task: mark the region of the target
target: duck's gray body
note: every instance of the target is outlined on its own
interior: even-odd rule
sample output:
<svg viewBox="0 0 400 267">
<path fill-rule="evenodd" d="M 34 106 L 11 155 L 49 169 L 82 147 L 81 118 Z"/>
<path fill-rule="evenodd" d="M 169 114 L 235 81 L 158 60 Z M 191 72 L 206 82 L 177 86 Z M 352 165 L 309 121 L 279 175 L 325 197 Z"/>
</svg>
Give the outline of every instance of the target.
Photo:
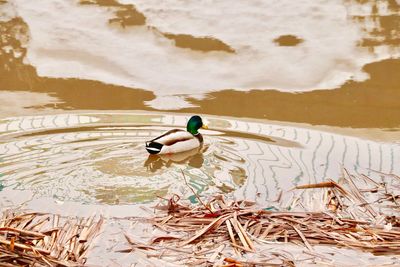
<svg viewBox="0 0 400 267">
<path fill-rule="evenodd" d="M 201 146 L 203 142 L 203 138 L 200 133 L 194 135 L 187 131 L 179 129 L 174 129 L 169 131 L 168 131 L 156 138 L 147 142 L 146 143 L 146 150 L 151 154 L 172 154 L 179 153 L 197 148 Z"/>
</svg>

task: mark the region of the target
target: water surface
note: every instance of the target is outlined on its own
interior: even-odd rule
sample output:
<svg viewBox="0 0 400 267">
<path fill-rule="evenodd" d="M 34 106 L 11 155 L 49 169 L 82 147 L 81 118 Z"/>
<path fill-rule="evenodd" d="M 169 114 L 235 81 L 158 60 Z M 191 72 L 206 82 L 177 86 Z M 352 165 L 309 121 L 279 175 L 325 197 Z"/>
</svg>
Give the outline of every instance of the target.
<svg viewBox="0 0 400 267">
<path fill-rule="evenodd" d="M 326 178 L 339 179 L 343 168 L 347 168 L 351 173 L 363 173 L 372 175 L 371 170 L 387 173 L 399 173 L 400 145 L 387 142 L 379 142 L 321 131 L 287 126 L 259 121 L 248 121 L 229 118 L 205 117 L 211 129 L 203 131 L 205 142 L 202 148 L 180 154 L 159 156 L 149 156 L 144 147 L 144 142 L 151 139 L 169 129 L 177 127 L 184 128 L 188 116 L 145 113 L 96 113 L 78 114 L 66 114 L 9 118 L 1 122 L 0 151 L 1 155 L 0 168 L 3 197 L 21 194 L 26 190 L 33 193 L 33 198 L 47 197 L 57 201 L 75 202 L 82 204 L 123 205 L 130 204 L 153 203 L 160 197 L 165 197 L 175 194 L 184 195 L 194 201 L 195 197 L 186 184 L 182 172 L 185 174 L 188 183 L 199 195 L 206 196 L 212 194 L 232 194 L 236 197 L 256 200 L 262 203 L 272 199 L 282 190 L 288 190 L 298 184 L 321 182 Z"/>
<path fill-rule="evenodd" d="M 0 39 L 0 86 L 3 99 L 13 91 L 15 100 L 13 105 L 1 99 L 3 113 L 12 108 L 21 115 L 25 113 L 15 107 L 34 108 L 33 111 L 48 109 L 135 110 L 177 110 L 181 112 L 257 118 L 345 127 L 368 128 L 398 128 L 400 123 L 399 86 L 399 38 L 400 6 L 395 0 L 385 1 L 303 1 L 300 8 L 291 1 L 271 2 L 267 1 L 221 2 L 210 5 L 197 1 L 185 2 L 170 0 L 161 5 L 156 1 L 125 0 L 121 1 L 49 1 L 39 5 L 15 0 L 1 5 L 0 31 L 5 38 Z M 39 93 L 29 105 L 23 96 L 32 92 Z"/>
<path fill-rule="evenodd" d="M 136 261 L 111 254 L 123 231 L 131 229 L 127 217 L 149 215 L 144 212 L 161 198 L 177 194 L 193 202 L 197 201 L 189 186 L 203 197 L 220 194 L 240 199 L 253 199 L 264 205 L 295 185 L 340 178 L 343 167 L 351 173 L 378 177 L 380 172 L 400 175 L 400 58 L 400 4 L 398 0 L 360 0 L 248 1 L 62 0 L 35 1 L 17 0 L 0 0 L 0 207 L 15 207 L 20 204 L 33 210 L 83 216 L 96 212 L 107 216 L 106 233 L 101 238 L 109 243 L 96 247 L 96 263 L 120 261 L 121 265 Z M 184 128 L 187 119 L 194 114 L 201 114 L 209 123 L 210 129 L 203 132 L 206 142 L 201 149 L 174 156 L 149 157 L 143 143 L 170 128 Z M 361 261 L 372 257 L 356 255 Z"/>
</svg>

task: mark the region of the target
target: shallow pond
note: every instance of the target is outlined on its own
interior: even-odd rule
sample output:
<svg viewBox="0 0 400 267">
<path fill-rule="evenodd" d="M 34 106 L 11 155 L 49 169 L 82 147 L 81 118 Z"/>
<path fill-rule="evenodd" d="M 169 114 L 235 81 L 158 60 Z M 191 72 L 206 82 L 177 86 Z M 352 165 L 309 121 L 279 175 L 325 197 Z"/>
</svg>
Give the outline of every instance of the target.
<svg viewBox="0 0 400 267">
<path fill-rule="evenodd" d="M 209 130 L 202 130 L 206 142 L 200 149 L 172 155 L 149 156 L 144 147 L 145 142 L 171 128 L 184 128 L 188 116 L 151 113 L 71 113 L 64 114 L 8 118 L 0 123 L 0 164 L 2 199 L 16 199 L 26 191 L 31 193 L 33 199 L 50 198 L 57 202 L 69 202 L 115 206 L 150 203 L 173 194 L 183 195 L 196 202 L 195 197 L 186 184 L 184 175 L 190 187 L 203 196 L 217 193 L 232 194 L 237 198 L 254 199 L 261 203 L 277 197 L 277 193 L 288 190 L 299 184 L 320 182 L 328 178 L 337 179 L 345 168 L 352 173 L 360 173 L 371 175 L 378 172 L 389 173 L 400 173 L 400 145 L 388 142 L 379 142 L 322 131 L 254 120 L 243 120 L 209 116 L 203 117 L 209 124 Z"/>
<path fill-rule="evenodd" d="M 102 260 L 121 260 L 120 254 L 111 255 L 122 234 L 131 227 L 128 217 L 143 215 L 162 198 L 177 194 L 193 202 L 197 200 L 191 189 L 203 197 L 220 194 L 239 199 L 255 200 L 260 204 L 267 204 L 296 185 L 339 179 L 344 169 L 354 174 L 364 174 L 373 178 L 383 173 L 400 174 L 400 0 L 342 0 L 266 1 L 94 0 L 50 0 L 41 2 L 20 0 L 0 0 L 0 208 L 22 206 L 33 210 L 83 216 L 94 213 L 102 214 L 109 218 L 103 238 L 109 244 L 96 247 L 97 263 L 103 265 Z M 177 155 L 149 156 L 144 147 L 144 142 L 171 128 L 184 128 L 187 120 L 192 114 L 200 114 L 211 128 L 202 131 L 205 141 L 201 149 Z M 346 251 L 346 263 L 360 257 Z"/>
</svg>

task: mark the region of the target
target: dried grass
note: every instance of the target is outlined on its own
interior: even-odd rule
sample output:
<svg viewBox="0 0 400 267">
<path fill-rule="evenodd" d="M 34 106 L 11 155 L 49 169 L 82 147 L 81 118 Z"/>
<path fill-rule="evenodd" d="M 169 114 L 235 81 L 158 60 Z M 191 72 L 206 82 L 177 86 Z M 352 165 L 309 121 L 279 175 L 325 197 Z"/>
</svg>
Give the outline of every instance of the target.
<svg viewBox="0 0 400 267">
<path fill-rule="evenodd" d="M 82 266 L 86 261 L 86 253 L 93 240 L 98 233 L 103 222 L 103 217 L 95 221 L 95 216 L 86 219 L 70 218 L 62 218 L 58 215 L 10 210 L 5 210 L 0 219 L 0 266 Z"/>
<path fill-rule="evenodd" d="M 313 251 L 315 245 L 325 245 L 348 248 L 370 252 L 376 255 L 400 255 L 400 194 L 396 193 L 400 188 L 400 178 L 391 176 L 391 181 L 377 182 L 363 175 L 355 177 L 344 171 L 343 179 L 338 183 L 330 180 L 322 183 L 298 186 L 292 191 L 279 198 L 282 203 L 284 198 L 290 206 L 280 207 L 282 211 L 271 211 L 267 208 L 260 208 L 252 201 L 228 201 L 224 196 L 217 196 L 206 202 L 200 201 L 198 205 L 186 204 L 176 195 L 167 200 L 166 204 L 157 206 L 157 211 L 154 217 L 148 220 L 156 227 L 164 231 L 165 235 L 155 237 L 148 243 L 139 242 L 126 235 L 130 247 L 120 252 L 143 251 L 149 257 L 160 258 L 187 265 L 212 265 L 217 263 L 223 266 L 294 266 L 294 258 L 285 253 L 261 252 L 263 244 L 284 243 L 302 244 L 309 253 L 318 257 Z M 310 199 L 323 199 L 322 210 L 312 210 L 313 205 L 307 205 Z M 258 253 L 258 262 L 243 258 L 247 253 Z M 233 251 L 237 259 L 227 256 L 226 251 Z"/>
</svg>

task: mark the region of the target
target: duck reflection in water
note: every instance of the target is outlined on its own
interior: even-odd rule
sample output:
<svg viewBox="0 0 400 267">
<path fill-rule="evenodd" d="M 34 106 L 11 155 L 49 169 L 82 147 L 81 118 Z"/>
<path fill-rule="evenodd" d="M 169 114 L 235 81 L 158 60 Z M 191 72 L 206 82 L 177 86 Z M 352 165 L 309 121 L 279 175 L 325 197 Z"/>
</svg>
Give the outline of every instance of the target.
<svg viewBox="0 0 400 267">
<path fill-rule="evenodd" d="M 164 167 L 169 168 L 173 163 L 180 164 L 187 164 L 192 167 L 197 168 L 202 167 L 204 160 L 203 153 L 208 149 L 200 147 L 191 150 L 173 154 L 150 154 L 144 164 L 144 165 L 149 171 L 154 172 Z"/>
</svg>

